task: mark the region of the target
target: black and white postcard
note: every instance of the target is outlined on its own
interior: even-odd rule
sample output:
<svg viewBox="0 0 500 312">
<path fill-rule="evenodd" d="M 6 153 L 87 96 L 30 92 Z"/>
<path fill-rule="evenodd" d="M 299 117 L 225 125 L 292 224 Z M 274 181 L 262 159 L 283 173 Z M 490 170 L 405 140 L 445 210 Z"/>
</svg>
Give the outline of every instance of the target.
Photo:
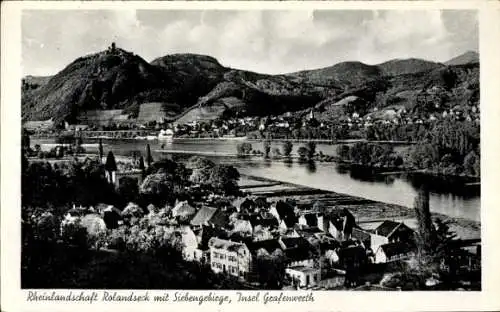
<svg viewBox="0 0 500 312">
<path fill-rule="evenodd" d="M 498 101 L 498 67 L 499 6 L 488 2 L 376 4 L 362 1 L 345 3 L 168 3 L 2 3 L 2 30 L 2 144 L 2 294 L 2 306 L 20 310 L 102 309 L 139 307 L 145 310 L 189 309 L 348 310 L 496 310 L 500 303 L 493 295 L 499 286 L 497 211 L 498 138 L 494 129 L 500 120 Z M 370 291 L 393 295 L 386 300 Z"/>
</svg>

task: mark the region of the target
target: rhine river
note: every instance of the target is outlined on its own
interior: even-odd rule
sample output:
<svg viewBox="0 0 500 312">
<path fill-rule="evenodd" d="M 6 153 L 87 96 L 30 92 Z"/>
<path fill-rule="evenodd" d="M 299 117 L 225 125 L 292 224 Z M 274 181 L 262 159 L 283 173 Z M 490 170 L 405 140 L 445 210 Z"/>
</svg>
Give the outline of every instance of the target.
<svg viewBox="0 0 500 312">
<path fill-rule="evenodd" d="M 480 222 L 480 195 L 478 188 L 467 188 L 459 187 L 446 181 L 398 174 L 384 175 L 367 175 L 355 173 L 348 169 L 342 169 L 336 163 L 316 162 L 312 164 L 306 164 L 300 163 L 295 159 L 290 163 L 266 160 L 261 157 L 240 158 L 230 157 L 210 156 L 214 161 L 232 164 L 241 173 L 314 188 L 361 197 L 377 201 L 411 207 L 417 192 L 417 185 L 423 183 L 427 185 L 430 190 L 430 205 L 431 211 L 444 214 L 453 217 L 457 217 Z M 236 145 L 242 142 L 238 140 L 215 140 L 175 139 L 169 142 L 126 140 L 103 140 L 105 156 L 111 149 L 115 155 L 127 155 L 132 151 L 139 151 L 145 156 L 146 144 L 150 144 L 153 157 L 157 159 L 164 157 L 164 153 L 156 153 L 155 150 L 162 150 L 199 153 L 236 154 Z M 316 150 L 328 155 L 336 155 L 336 145 L 317 144 Z M 31 145 L 38 144 L 53 143 L 53 140 L 32 139 Z M 254 149 L 263 151 L 263 147 L 261 142 L 250 142 Z M 282 143 L 272 143 L 271 151 L 278 147 L 281 151 Z M 90 146 L 85 148 L 89 152 L 97 152 L 97 146 Z M 295 142 L 292 154 L 303 144 Z M 403 146 L 396 146 L 395 149 L 403 149 Z"/>
</svg>

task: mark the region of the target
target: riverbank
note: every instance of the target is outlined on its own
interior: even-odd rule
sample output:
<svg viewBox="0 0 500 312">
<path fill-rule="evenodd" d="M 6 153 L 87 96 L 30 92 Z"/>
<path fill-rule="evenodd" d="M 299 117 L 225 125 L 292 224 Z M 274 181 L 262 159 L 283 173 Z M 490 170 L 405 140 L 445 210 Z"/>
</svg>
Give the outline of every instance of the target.
<svg viewBox="0 0 500 312">
<path fill-rule="evenodd" d="M 271 179 L 242 174 L 242 179 L 241 183 L 242 189 L 246 194 L 265 197 L 272 201 L 291 199 L 296 200 L 298 203 L 311 205 L 317 202 L 328 209 L 332 209 L 334 207 L 338 209 L 346 208 L 353 213 L 358 224 L 363 228 L 368 230 L 372 229 L 385 220 L 403 221 L 409 226 L 415 229 L 417 228 L 416 216 L 414 209 L 399 205 L 380 202 L 371 200 L 364 198 L 335 192 L 316 189 L 295 184 L 282 182 Z M 459 238 L 464 239 L 473 239 L 481 237 L 481 223 L 463 218 L 451 217 L 444 214 L 432 212 L 433 219 L 439 218 L 444 221 L 449 222 L 450 229 L 456 233 Z"/>
</svg>

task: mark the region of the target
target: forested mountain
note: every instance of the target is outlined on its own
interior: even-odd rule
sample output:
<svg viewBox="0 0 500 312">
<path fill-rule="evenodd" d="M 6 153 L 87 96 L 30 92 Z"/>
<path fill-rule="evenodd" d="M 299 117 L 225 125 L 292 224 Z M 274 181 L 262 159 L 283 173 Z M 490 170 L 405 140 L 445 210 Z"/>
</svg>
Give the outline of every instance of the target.
<svg viewBox="0 0 500 312">
<path fill-rule="evenodd" d="M 113 46 L 104 51 L 78 58 L 53 77 L 24 77 L 22 92 L 22 120 L 43 120 L 52 117 L 57 121 L 65 120 L 74 121 L 79 112 L 98 109 L 123 109 L 133 117 L 137 115 L 139 105 L 148 102 L 176 103 L 180 110 L 180 116 L 197 116 L 197 110 L 208 109 L 215 117 L 226 112 L 237 112 L 241 115 L 262 115 L 280 114 L 290 111 L 304 111 L 314 106 L 323 111 L 329 111 L 334 106 L 347 106 L 340 114 L 352 113 L 354 109 L 363 115 L 375 107 L 384 108 L 395 104 L 404 106 L 412 111 L 419 111 L 418 97 L 429 90 L 434 90 L 433 96 L 441 98 L 444 106 L 467 105 L 478 105 L 479 83 L 479 63 L 465 61 L 472 58 L 470 54 L 450 60 L 448 65 L 416 59 L 394 60 L 377 65 L 369 65 L 358 62 L 344 62 L 329 67 L 279 75 L 268 75 L 224 67 L 214 57 L 192 54 L 177 54 L 160 57 L 149 63 L 136 55 Z M 339 101 L 352 96 L 357 98 L 357 107 L 349 106 L 352 101 L 344 101 L 344 105 L 338 105 Z"/>
</svg>

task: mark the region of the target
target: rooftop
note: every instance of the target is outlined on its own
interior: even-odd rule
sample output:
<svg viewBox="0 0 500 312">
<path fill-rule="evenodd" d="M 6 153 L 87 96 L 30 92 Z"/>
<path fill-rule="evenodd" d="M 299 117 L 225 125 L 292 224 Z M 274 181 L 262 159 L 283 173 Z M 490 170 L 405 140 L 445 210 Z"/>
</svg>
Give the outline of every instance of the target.
<svg viewBox="0 0 500 312">
<path fill-rule="evenodd" d="M 302 272 L 305 273 L 315 273 L 320 271 L 319 268 L 316 268 L 304 266 L 293 266 L 286 269 L 291 270 Z"/>
</svg>

